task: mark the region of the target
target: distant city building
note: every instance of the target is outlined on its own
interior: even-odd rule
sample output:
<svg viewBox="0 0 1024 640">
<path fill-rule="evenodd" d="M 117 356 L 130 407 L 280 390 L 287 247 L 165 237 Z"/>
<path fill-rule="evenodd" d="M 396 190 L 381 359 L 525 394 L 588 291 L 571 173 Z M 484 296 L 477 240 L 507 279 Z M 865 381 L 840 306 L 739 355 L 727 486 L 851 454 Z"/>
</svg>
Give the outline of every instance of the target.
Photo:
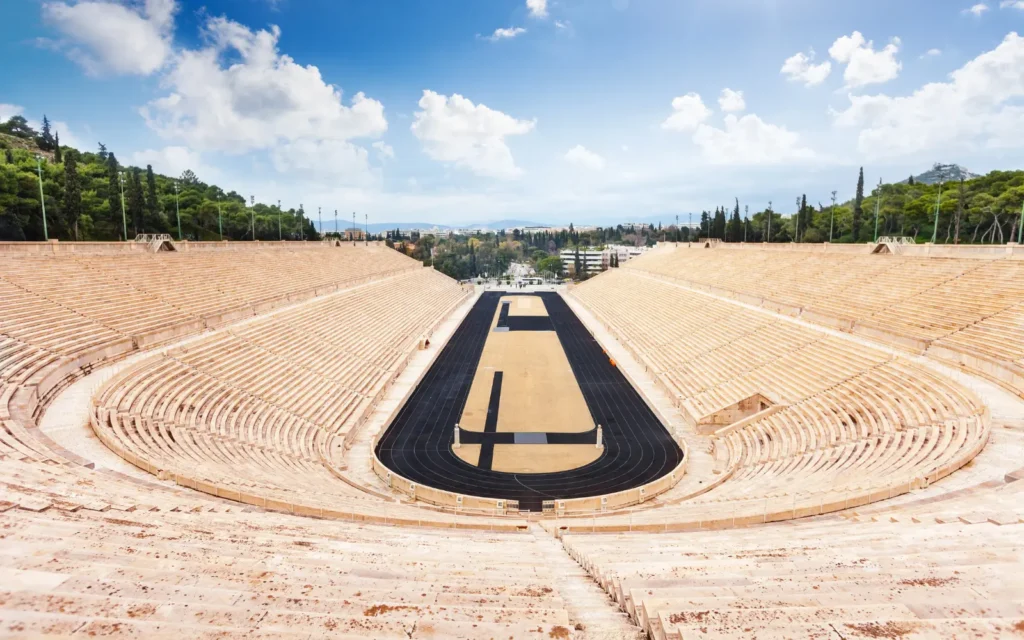
<svg viewBox="0 0 1024 640">
<path fill-rule="evenodd" d="M 598 273 L 608 269 L 612 262 L 612 255 L 616 256 L 619 265 L 641 255 L 647 251 L 647 247 L 640 247 L 621 245 L 607 245 L 603 249 L 591 248 L 579 248 L 580 262 L 583 270 L 591 274 Z M 559 255 L 562 261 L 564 269 L 571 274 L 575 272 L 576 249 L 568 248 L 562 250 Z"/>
</svg>

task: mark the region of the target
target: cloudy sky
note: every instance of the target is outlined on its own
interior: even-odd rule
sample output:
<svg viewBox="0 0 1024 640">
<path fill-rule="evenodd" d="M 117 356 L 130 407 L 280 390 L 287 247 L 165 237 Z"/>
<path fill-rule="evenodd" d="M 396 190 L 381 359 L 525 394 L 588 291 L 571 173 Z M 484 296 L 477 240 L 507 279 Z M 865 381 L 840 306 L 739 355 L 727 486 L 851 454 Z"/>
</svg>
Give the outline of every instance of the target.
<svg viewBox="0 0 1024 640">
<path fill-rule="evenodd" d="M 961 163 L 976 172 L 1021 167 L 1024 160 L 1024 37 L 1024 0 L 990 0 L 979 4 L 946 0 L 290 0 L 5 0 L 0 41 L 0 119 L 18 112 L 37 122 L 44 113 L 57 124 L 63 142 L 92 150 L 101 140 L 123 160 L 174 175 L 191 168 L 202 179 L 267 202 L 366 212 L 377 221 L 476 222 L 513 218 L 545 222 L 597 222 L 670 216 L 731 203 L 734 196 L 758 211 L 770 201 L 785 212 L 804 191 L 813 203 L 851 196 L 862 164 L 869 183 L 900 180 L 939 161 Z"/>
</svg>

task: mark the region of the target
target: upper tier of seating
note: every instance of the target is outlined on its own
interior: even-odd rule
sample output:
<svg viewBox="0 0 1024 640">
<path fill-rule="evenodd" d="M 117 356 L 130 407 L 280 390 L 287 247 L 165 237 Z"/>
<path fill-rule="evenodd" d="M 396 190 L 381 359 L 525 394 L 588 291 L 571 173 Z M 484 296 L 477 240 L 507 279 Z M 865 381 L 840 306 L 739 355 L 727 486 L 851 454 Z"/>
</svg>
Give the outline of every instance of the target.
<svg viewBox="0 0 1024 640">
<path fill-rule="evenodd" d="M 1024 309 L 1024 260 L 1014 258 L 998 259 L 937 257 L 837 252 L 717 248 L 709 250 L 670 245 L 623 265 L 624 269 L 647 273 L 692 286 L 706 287 L 818 323 L 867 336 L 961 365 L 989 378 L 1024 396 L 1024 347 L 1020 339 Z"/>
<path fill-rule="evenodd" d="M 721 526 L 825 512 L 895 495 L 940 479 L 969 461 L 985 445 L 989 430 L 985 408 L 969 391 L 925 368 L 866 345 L 821 332 L 773 314 L 750 309 L 631 270 L 610 271 L 572 290 L 574 294 L 649 368 L 693 425 L 750 397 L 761 397 L 770 407 L 714 427 L 716 435 L 715 451 L 721 474 L 716 487 L 696 499 L 630 515 L 602 519 L 604 528 L 620 527 L 628 516 L 630 527 L 681 528 L 715 522 Z"/>
</svg>

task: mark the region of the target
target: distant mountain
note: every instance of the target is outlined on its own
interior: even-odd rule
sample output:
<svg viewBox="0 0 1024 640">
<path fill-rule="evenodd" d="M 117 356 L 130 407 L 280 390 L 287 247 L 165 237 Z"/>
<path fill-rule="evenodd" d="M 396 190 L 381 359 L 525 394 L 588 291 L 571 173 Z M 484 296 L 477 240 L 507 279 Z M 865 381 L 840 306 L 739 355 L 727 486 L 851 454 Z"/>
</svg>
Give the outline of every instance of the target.
<svg viewBox="0 0 1024 640">
<path fill-rule="evenodd" d="M 918 183 L 930 185 L 942 182 L 956 182 L 962 179 L 967 180 L 973 179 L 979 176 L 956 164 L 943 164 L 937 163 L 933 165 L 932 169 L 914 177 L 914 181 Z M 905 183 L 910 182 L 907 180 L 902 182 Z"/>
<path fill-rule="evenodd" d="M 376 234 L 392 230 L 399 228 L 403 230 L 416 229 L 426 229 L 437 228 L 441 230 L 451 228 L 445 225 L 438 225 L 433 223 L 421 222 L 385 222 L 383 223 L 370 223 L 368 227 L 370 234 Z M 335 230 L 334 223 L 334 219 L 324 221 L 323 227 L 325 232 L 332 232 Z M 351 220 L 339 220 L 339 227 L 342 232 L 352 226 Z M 363 229 L 363 225 L 359 224 L 357 219 L 357 229 Z"/>
<path fill-rule="evenodd" d="M 504 219 L 491 222 L 479 223 L 474 223 L 467 225 L 461 228 L 500 230 L 516 227 L 540 227 L 549 225 L 540 223 L 522 220 L 510 219 Z"/>
</svg>

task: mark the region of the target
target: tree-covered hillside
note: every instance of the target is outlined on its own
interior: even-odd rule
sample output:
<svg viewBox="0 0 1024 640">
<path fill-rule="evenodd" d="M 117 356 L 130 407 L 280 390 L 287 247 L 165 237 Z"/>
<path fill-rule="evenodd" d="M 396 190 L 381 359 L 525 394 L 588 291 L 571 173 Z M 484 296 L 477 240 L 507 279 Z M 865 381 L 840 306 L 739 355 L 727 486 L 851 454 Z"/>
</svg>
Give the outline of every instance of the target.
<svg viewBox="0 0 1024 640">
<path fill-rule="evenodd" d="M 39 176 L 41 172 L 48 236 L 66 240 L 114 240 L 142 233 L 171 233 L 185 238 L 205 240 L 255 238 L 263 240 L 314 238 L 319 236 L 305 211 L 246 201 L 245 196 L 203 182 L 189 170 L 175 178 L 154 174 L 151 167 L 124 166 L 102 143 L 95 152 L 83 152 L 59 144 L 59 132 L 52 132 L 45 116 L 41 132 L 33 130 L 20 115 L 0 124 L 0 240 L 43 240 Z M 845 203 L 811 202 L 804 194 L 796 198 L 792 209 L 778 202 L 752 214 L 740 202 L 701 213 L 699 229 L 660 227 L 642 230 L 643 243 L 713 237 L 729 242 L 824 242 L 863 242 L 875 239 L 877 202 L 877 236 L 900 235 L 927 242 L 934 236 L 939 243 L 1002 243 L 1018 239 L 1024 198 L 1024 171 L 997 172 L 963 181 L 927 185 L 913 179 L 868 190 L 861 171 L 857 179 L 856 198 Z M 549 253 L 577 242 L 543 234 L 542 238 L 530 238 L 528 244 Z M 459 256 L 452 273 L 473 272 L 469 246 L 447 251 L 447 257 Z M 602 230 L 591 244 L 616 241 L 639 232 L 621 227 Z"/>
<path fill-rule="evenodd" d="M 257 240 L 272 240 L 283 239 L 315 239 L 319 236 L 305 212 L 257 203 L 247 203 L 244 195 L 202 182 L 191 170 L 176 178 L 155 174 L 150 167 L 122 166 L 114 153 L 100 144 L 96 152 L 82 152 L 59 144 L 58 132 L 49 132 L 49 122 L 44 118 L 42 131 L 33 131 L 22 117 L 17 116 L 0 125 L 0 240 L 43 240 L 44 236 L 39 179 L 41 171 L 48 237 L 64 240 L 123 240 L 126 227 L 128 239 L 139 233 L 168 233 L 176 238 L 180 237 L 197 240 L 229 239 L 244 240 L 253 239 L 253 224 Z"/>
</svg>

